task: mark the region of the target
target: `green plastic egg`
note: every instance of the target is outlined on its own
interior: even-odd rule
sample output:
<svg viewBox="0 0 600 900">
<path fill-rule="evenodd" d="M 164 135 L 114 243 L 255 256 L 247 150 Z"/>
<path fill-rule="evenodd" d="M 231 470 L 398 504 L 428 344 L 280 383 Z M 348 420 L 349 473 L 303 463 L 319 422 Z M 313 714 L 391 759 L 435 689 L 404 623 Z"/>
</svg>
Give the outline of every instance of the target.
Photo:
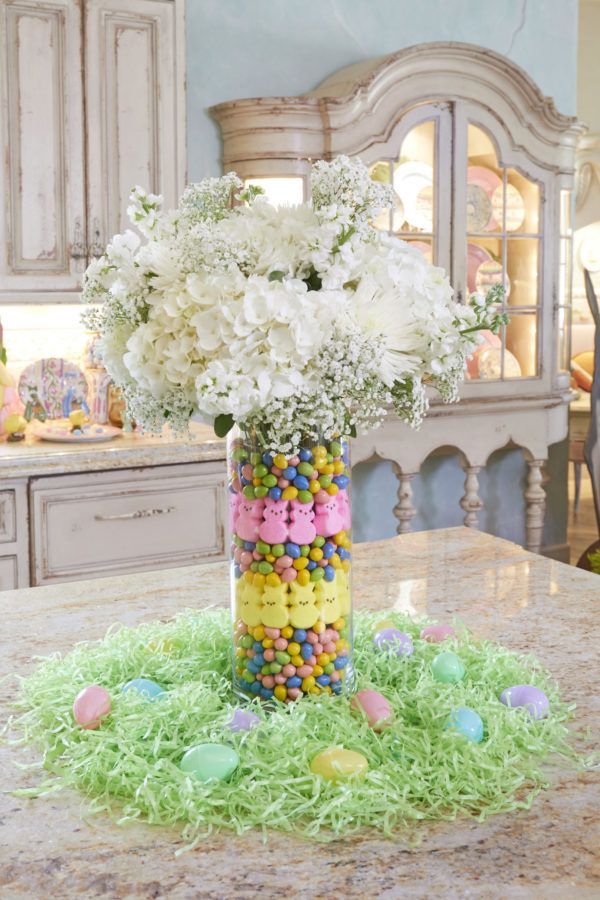
<svg viewBox="0 0 600 900">
<path fill-rule="evenodd" d="M 435 680 L 444 683 L 457 683 L 463 679 L 465 674 L 465 666 L 458 654 L 448 651 L 439 654 L 434 658 L 431 664 L 431 670 Z"/>
<path fill-rule="evenodd" d="M 180 763 L 181 770 L 203 782 L 214 780 L 227 781 L 239 765 L 239 756 L 233 748 L 223 744 L 205 743 L 191 748 L 185 753 Z"/>
</svg>

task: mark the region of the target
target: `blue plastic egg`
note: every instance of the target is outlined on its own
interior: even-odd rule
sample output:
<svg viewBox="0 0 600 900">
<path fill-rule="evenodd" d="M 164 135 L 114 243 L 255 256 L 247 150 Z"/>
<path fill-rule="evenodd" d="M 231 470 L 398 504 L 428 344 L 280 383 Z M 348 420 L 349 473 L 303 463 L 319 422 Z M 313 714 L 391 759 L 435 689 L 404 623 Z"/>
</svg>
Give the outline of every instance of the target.
<svg viewBox="0 0 600 900">
<path fill-rule="evenodd" d="M 446 729 L 462 736 L 474 743 L 478 743 L 483 739 L 484 727 L 483 722 L 480 716 L 473 709 L 466 707 L 459 707 L 452 712 L 445 726 Z"/>
<path fill-rule="evenodd" d="M 122 691 L 124 692 L 135 691 L 150 701 L 154 701 L 156 698 L 165 693 L 162 686 L 150 679 L 142 678 L 138 678 L 130 681 L 123 686 Z"/>
</svg>

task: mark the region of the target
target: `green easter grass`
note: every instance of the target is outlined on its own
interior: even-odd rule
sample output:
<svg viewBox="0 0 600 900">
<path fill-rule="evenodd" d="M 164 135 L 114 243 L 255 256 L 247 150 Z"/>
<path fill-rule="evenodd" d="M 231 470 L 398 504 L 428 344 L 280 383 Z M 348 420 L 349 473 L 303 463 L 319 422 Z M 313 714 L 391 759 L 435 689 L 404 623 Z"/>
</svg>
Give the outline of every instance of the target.
<svg viewBox="0 0 600 900">
<path fill-rule="evenodd" d="M 52 656 L 22 683 L 21 714 L 10 723 L 18 742 L 40 747 L 49 777 L 39 788 L 18 793 L 36 797 L 64 786 L 75 787 L 87 797 L 93 811 L 106 811 L 120 823 L 136 820 L 179 827 L 190 845 L 214 830 L 274 829 L 324 841 L 369 827 L 387 835 L 413 827 L 418 820 L 451 820 L 460 815 L 479 817 L 529 807 L 538 791 L 548 783 L 540 765 L 553 753 L 573 763 L 576 755 L 567 742 L 566 722 L 574 709 L 560 700 L 557 686 L 534 658 L 520 656 L 491 642 L 475 640 L 466 630 L 442 648 L 458 651 L 466 666 L 466 678 L 458 685 L 439 684 L 432 677 L 429 664 L 442 647 L 419 640 L 420 623 L 398 613 L 355 614 L 355 660 L 358 688 L 375 688 L 387 697 L 395 712 L 394 725 L 377 735 L 343 697 L 314 697 L 266 711 L 256 699 L 246 705 L 263 719 L 253 731 L 234 735 L 225 726 L 238 702 L 229 687 L 229 620 L 223 611 L 185 612 L 172 621 L 112 630 L 101 642 L 78 645 L 67 657 Z M 201 742 L 226 742 L 235 747 L 242 762 L 229 781 L 204 784 L 185 776 L 178 766 L 185 750 Z M 333 744 L 363 753 L 370 766 L 365 778 L 334 784 L 311 774 L 308 766 L 316 753 Z M 113 697 L 112 713 L 98 730 L 84 730 L 73 722 L 72 703 L 79 690 L 92 682 L 105 686 Z M 549 695 L 550 716 L 536 723 L 522 710 L 509 710 L 497 700 L 503 688 L 520 683 L 534 683 Z M 416 651 L 409 659 L 378 650 L 372 643 L 373 624 L 385 617 L 413 636 Z M 457 706 L 468 706 L 479 712 L 485 724 L 484 741 L 477 745 L 444 730 L 450 711 Z M 153 678 L 170 692 L 164 699 L 151 703 L 133 692 L 121 693 L 122 684 L 135 677 Z M 147 645 L 169 639 L 176 646 L 169 654 L 149 649 Z"/>
</svg>

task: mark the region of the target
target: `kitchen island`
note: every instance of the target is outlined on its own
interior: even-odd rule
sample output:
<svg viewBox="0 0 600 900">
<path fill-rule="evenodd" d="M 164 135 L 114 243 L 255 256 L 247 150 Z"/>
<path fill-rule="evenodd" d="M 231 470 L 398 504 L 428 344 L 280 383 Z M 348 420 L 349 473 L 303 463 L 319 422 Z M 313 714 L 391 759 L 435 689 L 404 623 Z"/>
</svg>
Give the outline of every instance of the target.
<svg viewBox="0 0 600 900">
<path fill-rule="evenodd" d="M 468 819 L 420 826 L 409 841 L 401 834 L 391 840 L 367 833 L 328 844 L 312 844 L 272 832 L 265 843 L 261 833 L 212 835 L 191 852 L 174 856 L 184 843 L 176 831 L 139 824 L 120 828 L 104 816 L 88 816 L 83 798 L 69 789 L 34 801 L 10 794 L 13 789 L 37 785 L 45 775 L 38 769 L 19 769 L 14 764 L 36 761 L 35 750 L 1 745 L 0 754 L 0 897 L 221 898 L 412 897 L 593 897 L 600 891 L 600 773 L 550 765 L 551 787 L 536 798 L 530 811 L 496 815 L 482 823 Z M 513 544 L 466 528 L 407 534 L 391 540 L 355 546 L 354 596 L 357 609 L 390 609 L 449 622 L 456 615 L 481 638 L 493 639 L 516 651 L 535 653 L 561 685 L 563 698 L 578 705 L 572 727 L 576 746 L 583 750 L 596 746 L 600 714 L 598 651 L 600 644 L 600 577 L 530 553 Z M 0 593 L 0 676 L 29 674 L 35 665 L 33 657 L 68 651 L 77 641 L 99 639 L 115 621 L 128 625 L 169 617 L 186 608 L 228 603 L 227 564 L 211 564 Z M 18 691 L 17 678 L 5 680 L 1 701 L 4 720 Z"/>
</svg>

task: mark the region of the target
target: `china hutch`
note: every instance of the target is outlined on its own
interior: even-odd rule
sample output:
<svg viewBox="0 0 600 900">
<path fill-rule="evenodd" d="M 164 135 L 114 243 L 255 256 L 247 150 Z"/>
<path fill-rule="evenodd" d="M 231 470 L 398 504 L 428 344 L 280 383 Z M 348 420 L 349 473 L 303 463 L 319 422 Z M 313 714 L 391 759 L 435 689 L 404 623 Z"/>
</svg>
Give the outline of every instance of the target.
<svg viewBox="0 0 600 900">
<path fill-rule="evenodd" d="M 409 532 L 414 515 L 411 482 L 425 459 L 437 449 L 451 447 L 458 452 L 465 475 L 462 505 L 465 525 L 476 528 L 482 504 L 477 476 L 495 450 L 513 446 L 523 448 L 528 470 L 524 493 L 526 544 L 530 550 L 565 554 L 566 548 L 542 548 L 546 496 L 543 470 L 550 446 L 566 438 L 568 429 L 571 256 L 571 197 L 576 144 L 582 128 L 575 119 L 561 115 L 525 72 L 503 56 L 475 45 L 431 42 L 340 70 L 304 96 L 246 99 L 223 103 L 211 109 L 223 132 L 224 171 L 235 170 L 245 181 L 261 185 L 273 202 L 298 202 L 307 197 L 310 162 L 342 154 L 359 157 L 369 166 L 373 179 L 393 185 L 394 207 L 378 216 L 373 224 L 411 243 L 448 273 L 460 301 L 499 282 L 505 289 L 504 305 L 511 319 L 498 337 L 488 334 L 470 361 L 460 403 L 445 407 L 433 397 L 430 414 L 418 433 L 396 420 L 354 443 L 354 462 L 377 457 L 393 461 L 400 482 L 395 510 L 399 532 Z"/>
</svg>

